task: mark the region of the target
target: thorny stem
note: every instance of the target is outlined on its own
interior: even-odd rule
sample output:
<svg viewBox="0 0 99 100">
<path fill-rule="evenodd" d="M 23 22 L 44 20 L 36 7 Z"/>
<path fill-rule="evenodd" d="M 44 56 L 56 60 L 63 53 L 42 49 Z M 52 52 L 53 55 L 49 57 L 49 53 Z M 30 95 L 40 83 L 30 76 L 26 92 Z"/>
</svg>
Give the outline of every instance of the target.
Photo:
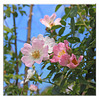
<svg viewBox="0 0 99 100">
<path fill-rule="evenodd" d="M 13 8 L 13 23 L 14 27 L 15 39 L 15 49 L 16 61 L 16 76 L 18 73 L 18 62 L 17 49 L 17 39 L 16 26 L 15 20 L 14 9 L 14 5 Z M 16 85 L 18 85 L 18 78 L 16 81 Z"/>
</svg>

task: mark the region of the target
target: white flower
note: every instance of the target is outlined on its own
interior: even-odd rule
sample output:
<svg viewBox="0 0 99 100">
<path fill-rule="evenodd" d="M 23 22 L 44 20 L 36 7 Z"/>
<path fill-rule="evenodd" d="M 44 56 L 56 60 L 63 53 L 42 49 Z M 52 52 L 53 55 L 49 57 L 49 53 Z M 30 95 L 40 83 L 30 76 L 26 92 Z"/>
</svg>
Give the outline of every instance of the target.
<svg viewBox="0 0 99 100">
<path fill-rule="evenodd" d="M 30 69 L 29 68 L 27 72 L 27 76 L 24 83 L 24 81 L 19 82 L 21 83 L 19 84 L 22 84 L 28 82 L 31 77 L 35 74 L 35 70 Z"/>
<path fill-rule="evenodd" d="M 48 53 L 52 53 L 54 45 L 56 45 L 55 40 L 54 39 L 47 36 L 44 38 L 42 34 L 39 34 L 37 37 L 37 39 L 45 41 L 44 42 L 44 47 L 48 46 Z M 33 37 L 31 40 L 31 44 L 32 42 L 36 37 Z"/>
</svg>

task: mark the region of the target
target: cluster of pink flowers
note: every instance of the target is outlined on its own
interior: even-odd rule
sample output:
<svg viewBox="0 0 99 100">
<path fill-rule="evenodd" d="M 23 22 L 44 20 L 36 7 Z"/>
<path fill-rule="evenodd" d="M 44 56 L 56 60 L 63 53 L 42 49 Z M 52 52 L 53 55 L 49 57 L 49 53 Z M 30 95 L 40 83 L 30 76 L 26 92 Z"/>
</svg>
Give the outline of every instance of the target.
<svg viewBox="0 0 99 100">
<path fill-rule="evenodd" d="M 42 60 L 46 60 L 50 59 L 50 61 L 52 62 L 50 63 L 54 63 L 58 62 L 61 64 L 59 65 L 70 67 L 68 68 L 72 68 L 72 69 L 77 67 L 83 58 L 83 56 L 80 56 L 78 60 L 77 60 L 75 55 L 72 52 L 71 56 L 68 52 L 72 49 L 68 46 L 69 44 L 70 43 L 66 40 L 64 40 L 64 43 L 60 42 L 59 44 L 56 44 L 54 39 L 47 36 L 48 37 L 42 37 L 44 36 L 40 34 L 36 37 L 38 38 L 34 37 L 31 40 L 31 44 L 33 45 L 31 45 L 27 43 L 25 43 L 23 48 L 21 48 L 21 51 L 24 55 L 21 59 L 23 63 L 26 63 L 24 64 L 28 67 L 32 67 L 33 64 L 36 63 L 40 64 L 42 61 Z M 51 15 L 53 16 L 49 17 L 48 15 L 45 15 L 44 19 L 42 19 L 39 21 L 47 27 L 51 29 L 52 26 L 57 25 L 61 25 L 60 20 L 61 22 L 61 18 L 57 18 L 55 21 L 56 15 L 55 13 Z M 54 55 L 53 56 L 51 60 L 50 57 L 50 55 Z"/>
<path fill-rule="evenodd" d="M 54 58 L 50 59 L 51 63 L 59 62 L 61 64 L 59 65 L 66 66 L 72 69 L 77 67 L 83 58 L 83 56 L 80 56 L 78 60 L 77 60 L 75 55 L 72 53 L 71 57 L 70 54 L 67 52 L 69 52 L 71 48 L 67 45 L 70 43 L 66 40 L 64 40 L 64 43 L 61 43 L 61 42 L 53 47 L 53 57 Z"/>
</svg>

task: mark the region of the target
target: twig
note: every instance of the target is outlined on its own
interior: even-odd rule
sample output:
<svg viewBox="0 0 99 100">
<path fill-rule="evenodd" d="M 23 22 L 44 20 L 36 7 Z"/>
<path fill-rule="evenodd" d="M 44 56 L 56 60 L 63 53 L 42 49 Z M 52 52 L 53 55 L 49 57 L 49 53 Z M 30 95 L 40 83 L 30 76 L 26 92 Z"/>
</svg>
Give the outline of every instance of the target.
<svg viewBox="0 0 99 100">
<path fill-rule="evenodd" d="M 16 26 L 14 13 L 14 6 L 12 4 L 13 10 L 13 23 L 14 27 L 15 39 L 15 49 L 16 61 L 16 76 L 18 73 L 18 62 L 17 49 L 17 39 Z M 18 85 L 18 79 L 16 79 L 16 85 Z"/>
<path fill-rule="evenodd" d="M 28 23 L 28 30 L 27 39 L 27 43 L 30 43 L 31 30 L 31 27 L 32 15 L 33 4 L 31 4 L 30 9 L 30 13 Z M 25 73 L 25 80 L 27 76 L 27 74 L 28 66 L 27 68 L 26 66 Z M 23 87 L 21 95 L 22 95 L 24 90 L 24 86 L 25 84 L 23 84 Z M 28 81 L 26 84 L 27 85 L 28 85 Z"/>
</svg>

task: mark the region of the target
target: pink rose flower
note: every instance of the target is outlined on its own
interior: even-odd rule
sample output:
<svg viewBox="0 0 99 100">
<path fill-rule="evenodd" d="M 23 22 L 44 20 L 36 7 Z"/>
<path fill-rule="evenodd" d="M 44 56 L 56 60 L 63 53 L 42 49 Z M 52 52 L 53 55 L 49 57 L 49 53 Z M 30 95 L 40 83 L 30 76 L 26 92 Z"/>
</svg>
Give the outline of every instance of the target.
<svg viewBox="0 0 99 100">
<path fill-rule="evenodd" d="M 55 12 L 54 14 L 52 14 L 50 17 L 47 15 L 44 16 L 44 19 L 40 19 L 40 22 L 45 25 L 45 26 L 51 29 L 52 26 L 54 26 L 54 25 L 61 25 L 60 21 L 61 21 L 61 18 L 58 18 L 55 20 L 56 16 Z M 55 20 L 55 21 L 54 20 Z"/>
<path fill-rule="evenodd" d="M 66 47 L 71 48 L 69 47 L 68 46 L 68 40 L 67 42 L 65 41 L 67 43 L 62 43 L 60 42 L 57 46 L 56 44 L 53 48 L 53 55 L 54 55 L 52 59 L 49 60 L 53 63 L 55 62 L 59 62 L 61 65 L 65 65 L 61 63 L 64 61 L 62 61 L 64 58 L 65 56 L 65 59 L 69 59 L 70 55 L 69 56 L 66 50 Z M 66 63 L 69 61 L 65 62 Z M 62 60 L 61 61 L 61 59 L 62 59 Z"/>
<path fill-rule="evenodd" d="M 26 43 L 25 43 L 23 48 L 21 48 L 21 51 L 24 55 L 21 59 L 23 63 L 26 63 L 24 64 L 28 67 L 32 67 L 32 66 L 34 63 L 35 62 L 39 64 L 41 63 L 44 57 L 48 56 L 48 46 L 45 46 L 44 48 L 44 41 L 42 40 L 34 39 L 32 42 L 32 47 L 30 44 Z"/>
<path fill-rule="evenodd" d="M 69 62 L 66 66 L 72 69 L 76 68 L 79 64 L 83 58 L 83 56 L 80 56 L 78 60 L 77 60 L 75 55 L 73 53 L 72 55 L 69 59 Z"/>
<path fill-rule="evenodd" d="M 30 85 L 29 89 L 32 91 L 37 91 L 38 87 L 32 84 L 33 85 Z"/>
</svg>

